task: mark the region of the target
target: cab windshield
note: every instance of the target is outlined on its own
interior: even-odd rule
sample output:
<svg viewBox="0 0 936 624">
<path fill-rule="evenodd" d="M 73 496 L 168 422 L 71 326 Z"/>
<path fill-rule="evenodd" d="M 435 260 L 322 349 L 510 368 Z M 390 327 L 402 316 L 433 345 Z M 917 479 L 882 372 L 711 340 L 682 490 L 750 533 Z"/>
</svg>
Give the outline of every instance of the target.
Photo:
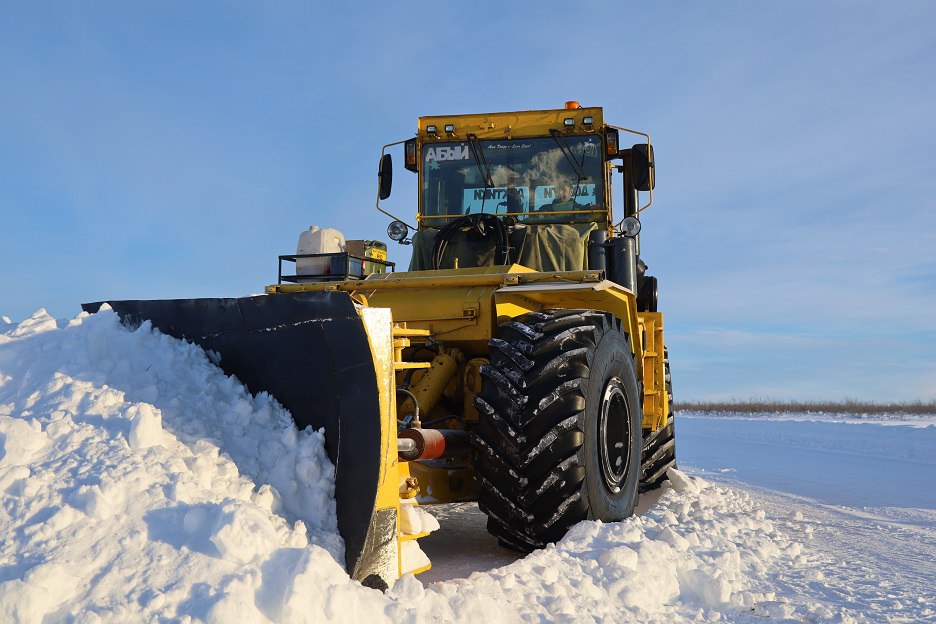
<svg viewBox="0 0 936 624">
<path fill-rule="evenodd" d="M 605 216 L 601 140 L 596 136 L 567 136 L 557 134 L 553 137 L 526 139 L 474 140 L 431 143 L 422 147 L 422 212 L 426 225 L 439 228 L 454 216 L 483 213 L 510 214 L 525 222 L 579 222 L 600 221 Z"/>
</svg>

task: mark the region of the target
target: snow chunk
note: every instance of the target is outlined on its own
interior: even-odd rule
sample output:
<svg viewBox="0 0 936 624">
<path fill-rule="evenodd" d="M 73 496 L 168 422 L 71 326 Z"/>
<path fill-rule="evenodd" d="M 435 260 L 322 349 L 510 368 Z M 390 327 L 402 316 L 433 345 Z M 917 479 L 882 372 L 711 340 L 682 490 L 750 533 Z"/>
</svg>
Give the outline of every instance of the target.
<svg viewBox="0 0 936 624">
<path fill-rule="evenodd" d="M 265 514 L 255 507 L 243 505 L 237 502 L 230 502 L 224 506 L 216 521 L 209 539 L 217 547 L 220 557 L 225 560 L 240 564 L 246 564 L 259 558 L 268 556 L 277 546 L 279 542 L 276 532 Z"/>
<path fill-rule="evenodd" d="M 343 568 L 323 549 L 314 547 L 302 550 L 298 560 L 292 566 L 291 573 L 275 610 L 271 614 L 274 620 L 286 624 L 302 624 L 308 621 L 313 613 L 318 621 L 355 623 L 364 622 L 385 622 L 392 621 L 383 613 L 391 601 L 378 592 L 350 582 Z"/>
<path fill-rule="evenodd" d="M 403 571 L 411 571 L 426 567 L 430 564 L 429 558 L 422 550 L 416 540 L 400 543 L 400 566 Z"/>
<path fill-rule="evenodd" d="M 669 468 L 667 471 L 667 476 L 669 480 L 669 484 L 678 492 L 697 493 L 701 490 L 701 480 L 697 480 L 690 477 L 683 472 L 675 468 Z"/>
<path fill-rule="evenodd" d="M 717 608 L 730 602 L 732 589 L 736 589 L 724 578 L 711 572 L 697 569 L 683 569 L 678 571 L 678 576 L 681 598 L 686 601 L 696 601 L 708 607 Z"/>
<path fill-rule="evenodd" d="M 132 449 L 139 450 L 163 445 L 165 436 L 162 426 L 162 421 L 160 412 L 148 404 L 138 404 L 130 407 L 127 411 L 131 424 L 128 441 Z"/>
<path fill-rule="evenodd" d="M 57 324 L 55 319 L 49 315 L 45 308 L 40 308 L 28 318 L 20 323 L 6 334 L 14 338 L 23 338 L 50 331 L 57 329 Z"/>
<path fill-rule="evenodd" d="M 78 562 L 53 562 L 38 565 L 27 572 L 23 578 L 0 582 L 0 620 L 7 622 L 15 622 L 19 624 L 41 624 L 63 604 L 77 594 L 79 587 L 79 579 L 76 572 Z"/>
<path fill-rule="evenodd" d="M 51 441 L 46 433 L 42 429 L 41 425 L 38 421 L 31 419 L 26 420 L 0 416 L 0 467 L 9 466 L 20 466 L 27 465 L 44 455 L 47 450 L 51 445 Z"/>
<path fill-rule="evenodd" d="M 638 565 L 639 555 L 635 550 L 627 546 L 618 546 L 601 553 L 598 558 L 598 563 L 604 571 L 606 575 L 610 575 L 617 578 L 622 577 L 634 571 Z"/>
<path fill-rule="evenodd" d="M 414 500 L 408 499 L 403 499 L 400 505 L 400 515 L 399 519 L 401 533 L 409 535 L 423 533 L 427 533 L 440 529 L 439 521 L 429 512 L 418 505 Z"/>
</svg>

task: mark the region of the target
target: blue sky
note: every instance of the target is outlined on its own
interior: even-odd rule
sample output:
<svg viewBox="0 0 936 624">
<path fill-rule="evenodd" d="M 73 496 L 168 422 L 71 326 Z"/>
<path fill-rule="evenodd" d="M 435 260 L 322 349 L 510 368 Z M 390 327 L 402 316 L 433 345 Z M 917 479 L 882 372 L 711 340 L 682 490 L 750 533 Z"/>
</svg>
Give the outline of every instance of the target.
<svg viewBox="0 0 936 624">
<path fill-rule="evenodd" d="M 385 238 L 386 219 L 373 209 L 379 146 L 413 135 L 418 115 L 551 108 L 571 99 L 605 108 L 606 120 L 653 135 L 659 179 L 654 204 L 643 216 L 642 252 L 659 280 L 677 396 L 684 399 L 744 398 L 901 400 L 936 399 L 936 49 L 936 4 L 929 2 L 737 2 L 584 2 L 363 3 L 238 2 L 5 2 L 0 17 L 0 314 L 20 321 L 42 306 L 56 317 L 72 317 L 86 300 L 256 294 L 276 277 L 276 255 L 293 252 L 299 232 L 313 224 L 340 228 L 351 238 Z M 399 174 L 388 208 L 400 214 L 414 214 L 414 181 Z M 393 246 L 391 259 L 408 263 L 408 249 Z"/>
</svg>

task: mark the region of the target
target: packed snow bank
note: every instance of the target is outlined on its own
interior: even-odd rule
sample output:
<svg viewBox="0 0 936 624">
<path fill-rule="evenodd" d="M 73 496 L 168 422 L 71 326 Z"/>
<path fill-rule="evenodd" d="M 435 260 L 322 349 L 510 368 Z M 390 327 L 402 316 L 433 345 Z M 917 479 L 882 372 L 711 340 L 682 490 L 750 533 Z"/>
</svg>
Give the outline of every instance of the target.
<svg viewBox="0 0 936 624">
<path fill-rule="evenodd" d="M 936 441 L 936 427 L 910 422 L 898 427 L 891 418 L 853 420 L 783 419 L 748 418 L 679 413 L 676 423 L 680 467 L 717 483 L 748 490 L 766 512 L 785 533 L 807 545 L 807 564 L 778 570 L 774 582 L 786 596 L 807 596 L 845 607 L 861 622 L 936 622 L 936 566 Z"/>
<path fill-rule="evenodd" d="M 697 411 L 681 410 L 678 415 L 688 417 L 699 417 L 713 419 L 765 421 L 828 422 L 850 424 L 864 424 L 887 425 L 922 428 L 931 427 L 936 427 L 936 414 L 864 413 L 810 412 L 737 412 Z"/>
<path fill-rule="evenodd" d="M 4 318 L 0 331 L 0 622 L 125 622 L 158 620 L 222 622 L 429 622 L 604 621 L 608 622 L 759 621 L 764 617 L 840 619 L 838 612 L 820 604 L 787 601 L 772 585 L 773 571 L 804 565 L 804 551 L 746 494 L 674 472 L 659 502 L 643 515 L 617 523 L 581 522 L 559 543 L 498 569 L 428 586 L 406 575 L 386 595 L 351 581 L 339 563 L 343 549 L 335 528 L 332 471 L 324 453 L 322 433 L 296 430 L 286 412 L 267 396 L 250 397 L 236 381 L 224 376 L 199 349 L 159 334 L 146 325 L 134 332 L 120 326 L 112 311 L 58 322 L 41 311 L 19 324 Z"/>
</svg>

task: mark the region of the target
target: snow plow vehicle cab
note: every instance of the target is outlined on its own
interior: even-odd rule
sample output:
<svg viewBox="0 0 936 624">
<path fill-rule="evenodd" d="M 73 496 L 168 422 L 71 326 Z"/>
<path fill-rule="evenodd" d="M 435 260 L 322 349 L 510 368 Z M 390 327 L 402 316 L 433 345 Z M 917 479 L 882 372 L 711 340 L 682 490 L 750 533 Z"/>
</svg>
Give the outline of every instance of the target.
<svg viewBox="0 0 936 624">
<path fill-rule="evenodd" d="M 338 527 L 345 541 L 347 572 L 368 585 L 382 588 L 401 575 L 430 567 L 416 542 L 436 526 L 419 505 L 476 500 L 488 519 L 488 530 L 505 546 L 527 552 L 561 538 L 570 526 L 584 519 L 617 521 L 633 513 L 638 491 L 658 487 L 675 458 L 669 375 L 656 282 L 639 256 L 639 213 L 651 204 L 655 170 L 650 136 L 605 123 L 602 109 L 570 102 L 562 109 L 500 113 L 421 117 L 415 137 L 385 146 L 380 160 L 377 209 L 391 217 L 390 239 L 413 246 L 409 271 L 393 271 L 382 243 L 343 240 L 344 247 L 280 256 L 279 280 L 259 298 L 108 302 L 128 324 L 147 319 L 163 332 L 195 342 L 220 355 L 220 366 L 254 392 L 267 391 L 290 409 L 299 427 L 325 427 L 326 447 L 335 466 Z M 407 224 L 380 204 L 391 195 L 393 169 L 388 147 L 402 146 L 404 168 L 416 175 L 419 195 L 415 224 Z M 628 132 L 642 136 L 642 142 L 622 150 L 618 141 Z M 619 215 L 612 210 L 612 189 L 623 199 Z M 649 202 L 640 206 L 640 192 L 649 192 Z"/>
</svg>

